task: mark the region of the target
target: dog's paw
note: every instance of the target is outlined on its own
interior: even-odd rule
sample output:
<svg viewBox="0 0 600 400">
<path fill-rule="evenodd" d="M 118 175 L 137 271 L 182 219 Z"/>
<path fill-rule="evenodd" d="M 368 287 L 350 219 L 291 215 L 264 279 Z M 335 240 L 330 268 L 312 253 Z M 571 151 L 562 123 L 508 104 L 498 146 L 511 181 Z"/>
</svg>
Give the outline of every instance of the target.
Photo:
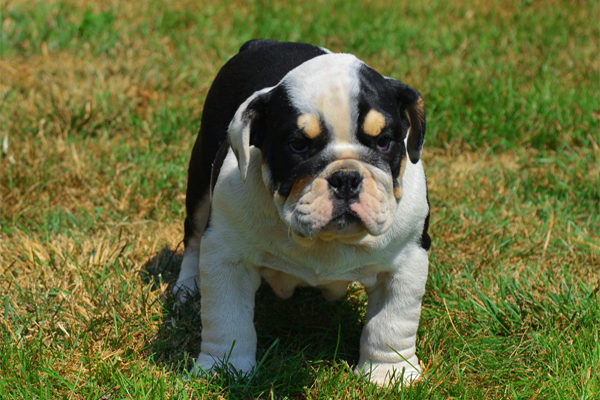
<svg viewBox="0 0 600 400">
<path fill-rule="evenodd" d="M 226 363 L 222 360 L 204 353 L 200 353 L 193 368 L 190 372 L 191 376 L 213 375 L 219 370 L 227 370 L 238 376 L 242 376 L 250 374 L 256 366 L 256 362 L 254 359 L 242 357 L 230 357 Z"/>
<path fill-rule="evenodd" d="M 189 277 L 183 278 L 178 279 L 172 290 L 172 292 L 179 301 L 184 302 L 188 300 L 194 294 L 200 291 L 200 276 L 198 275 Z"/>
<path fill-rule="evenodd" d="M 355 376 L 361 376 L 380 386 L 384 386 L 393 385 L 402 380 L 405 386 L 413 383 L 421 377 L 421 371 L 417 361 L 414 365 L 406 362 L 392 363 L 365 362 L 359 369 L 359 366 L 355 367 L 354 372 Z"/>
</svg>

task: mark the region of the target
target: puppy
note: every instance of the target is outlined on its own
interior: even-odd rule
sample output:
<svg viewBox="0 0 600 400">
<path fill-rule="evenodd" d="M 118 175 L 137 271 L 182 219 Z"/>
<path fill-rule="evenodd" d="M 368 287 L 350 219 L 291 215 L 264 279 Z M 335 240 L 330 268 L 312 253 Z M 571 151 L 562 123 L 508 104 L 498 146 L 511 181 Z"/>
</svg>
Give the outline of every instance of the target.
<svg viewBox="0 0 600 400">
<path fill-rule="evenodd" d="M 407 384 L 421 375 L 415 346 L 421 306 L 428 271 L 429 211 L 425 174 L 420 160 L 425 131 L 425 112 L 422 98 L 415 89 L 393 79 L 382 76 L 351 54 L 337 54 L 312 45 L 259 39 L 248 42 L 222 67 L 207 95 L 199 133 L 191 157 L 186 201 L 185 254 L 175 292 L 183 295 L 199 287 L 201 291 L 202 342 L 194 373 L 208 370 L 225 361 L 239 371 L 250 372 L 256 365 L 256 334 L 253 322 L 255 294 L 263 278 L 281 299 L 291 297 L 296 286 L 311 286 L 319 288 L 328 300 L 343 298 L 350 282 L 361 282 L 368 295 L 367 315 L 360 342 L 360 357 L 354 373 L 384 386 L 402 378 Z"/>
</svg>

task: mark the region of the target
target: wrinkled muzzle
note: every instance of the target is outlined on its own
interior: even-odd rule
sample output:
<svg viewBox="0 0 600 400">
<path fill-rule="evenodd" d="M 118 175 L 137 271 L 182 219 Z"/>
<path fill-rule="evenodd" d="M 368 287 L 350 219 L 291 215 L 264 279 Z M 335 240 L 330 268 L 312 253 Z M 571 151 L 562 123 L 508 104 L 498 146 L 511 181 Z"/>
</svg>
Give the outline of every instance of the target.
<svg viewBox="0 0 600 400">
<path fill-rule="evenodd" d="M 326 240 L 362 236 L 367 233 L 376 236 L 385 232 L 391 224 L 396 205 L 396 200 L 393 193 L 393 183 L 390 174 L 371 165 L 355 160 L 338 160 L 328 165 L 318 176 L 296 180 L 289 195 L 282 204 L 278 204 L 281 217 L 286 221 L 295 235 L 307 238 L 321 237 Z"/>
</svg>

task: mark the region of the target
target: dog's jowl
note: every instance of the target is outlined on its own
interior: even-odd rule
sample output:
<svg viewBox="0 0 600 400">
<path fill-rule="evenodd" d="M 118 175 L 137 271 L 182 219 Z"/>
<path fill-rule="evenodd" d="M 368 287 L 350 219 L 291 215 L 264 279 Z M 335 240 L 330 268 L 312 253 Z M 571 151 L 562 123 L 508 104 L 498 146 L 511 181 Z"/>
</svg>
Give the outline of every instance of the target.
<svg viewBox="0 0 600 400">
<path fill-rule="evenodd" d="M 258 39 L 244 44 L 237 55 L 226 63 L 216 77 L 206 99 L 200 130 L 190 161 L 186 204 L 185 251 L 181 272 L 175 290 L 184 299 L 187 292 L 201 288 L 202 343 L 194 372 L 207 371 L 226 360 L 231 366 L 246 373 L 256 367 L 256 334 L 253 322 L 255 293 L 264 278 L 280 298 L 291 297 L 296 286 L 319 287 L 327 299 L 341 299 L 352 281 L 363 285 L 368 295 L 367 316 L 360 343 L 360 356 L 355 371 L 382 385 L 403 378 L 406 383 L 415 380 L 421 373 L 415 347 L 421 306 L 427 276 L 430 239 L 427 233 L 429 212 L 425 175 L 420 159 L 425 131 L 425 109 L 418 91 L 392 78 L 383 77 L 351 54 L 338 54 L 312 45 Z"/>
</svg>

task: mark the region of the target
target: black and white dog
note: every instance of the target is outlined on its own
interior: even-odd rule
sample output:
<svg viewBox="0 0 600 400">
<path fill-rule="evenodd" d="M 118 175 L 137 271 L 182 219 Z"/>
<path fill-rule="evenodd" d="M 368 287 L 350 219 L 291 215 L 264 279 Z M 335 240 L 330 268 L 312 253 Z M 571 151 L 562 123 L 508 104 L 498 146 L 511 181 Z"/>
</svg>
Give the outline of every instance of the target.
<svg viewBox="0 0 600 400">
<path fill-rule="evenodd" d="M 206 98 L 199 134 L 190 160 L 186 207 L 184 259 L 175 289 L 181 296 L 197 287 L 201 288 L 202 347 L 194 372 L 207 371 L 225 360 L 238 371 L 249 372 L 256 366 L 256 334 L 253 322 L 255 294 L 263 277 L 281 299 L 291 297 L 296 286 L 317 286 L 328 300 L 344 297 L 350 282 L 361 282 L 368 294 L 367 316 L 360 343 L 360 358 L 355 373 L 367 376 L 374 382 L 385 385 L 400 378 L 409 383 L 421 374 L 415 350 L 417 329 L 428 270 L 429 212 L 425 174 L 420 159 L 425 131 L 424 104 L 417 90 L 393 79 L 382 76 L 351 54 L 337 54 L 312 45 L 259 39 L 248 42 L 221 68 Z"/>
</svg>

